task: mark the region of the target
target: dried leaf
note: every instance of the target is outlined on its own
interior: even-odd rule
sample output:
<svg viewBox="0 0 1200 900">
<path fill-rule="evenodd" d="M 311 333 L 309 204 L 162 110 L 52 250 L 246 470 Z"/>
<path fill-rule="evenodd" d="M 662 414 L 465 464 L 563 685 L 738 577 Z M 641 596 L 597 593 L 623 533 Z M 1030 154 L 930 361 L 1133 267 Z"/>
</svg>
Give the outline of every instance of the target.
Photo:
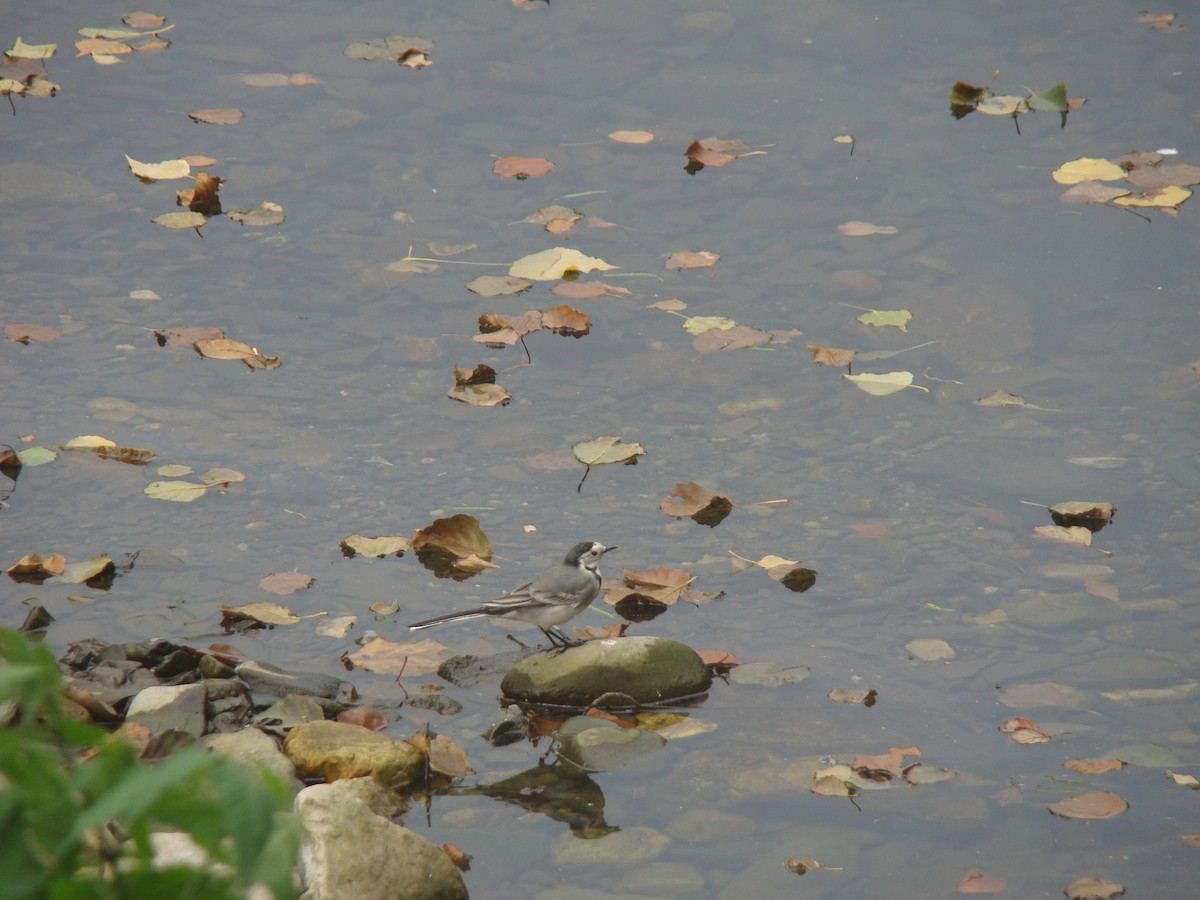
<svg viewBox="0 0 1200 900">
<path fill-rule="evenodd" d="M 447 648 L 435 640 L 428 638 L 413 642 L 401 643 L 390 642 L 383 638 L 376 638 L 345 658 L 350 662 L 367 671 L 388 675 L 419 674 L 436 671 L 449 655 Z"/>
<path fill-rule="evenodd" d="M 188 117 L 197 122 L 218 125 L 228 125 L 240 123 L 245 116 L 242 110 L 234 108 L 207 108 L 192 110 L 187 113 Z"/>
<path fill-rule="evenodd" d="M 1115 817 L 1128 810 L 1128 803 L 1115 793 L 1096 791 L 1082 794 L 1047 805 L 1048 810 L 1053 814 L 1064 818 L 1077 819 L 1106 819 Z"/>
<path fill-rule="evenodd" d="M 636 443 L 623 443 L 621 438 L 614 436 L 604 436 L 574 444 L 572 449 L 576 459 L 588 466 L 628 461 L 645 454 L 646 450 Z"/>
<path fill-rule="evenodd" d="M 513 156 L 496 158 L 492 169 L 493 173 L 505 177 L 513 177 L 519 180 L 546 175 L 556 167 L 549 159 Z"/>
</svg>

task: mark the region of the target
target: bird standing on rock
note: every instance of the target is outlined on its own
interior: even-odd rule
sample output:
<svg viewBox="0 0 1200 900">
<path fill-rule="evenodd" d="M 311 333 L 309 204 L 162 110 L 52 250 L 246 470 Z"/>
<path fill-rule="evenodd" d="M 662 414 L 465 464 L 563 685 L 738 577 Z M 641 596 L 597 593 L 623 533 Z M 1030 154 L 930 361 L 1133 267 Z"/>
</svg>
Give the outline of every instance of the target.
<svg viewBox="0 0 1200 900">
<path fill-rule="evenodd" d="M 599 593 L 601 581 L 598 565 L 603 555 L 617 548 L 590 541 L 577 543 L 568 553 L 562 563 L 547 570 L 531 581 L 496 599 L 485 602 L 477 609 L 440 616 L 409 625 L 411 631 L 415 631 L 449 622 L 484 617 L 514 619 L 537 625 L 553 645 L 567 647 L 583 643 L 569 637 L 557 627 L 571 619 L 588 607 Z"/>
</svg>

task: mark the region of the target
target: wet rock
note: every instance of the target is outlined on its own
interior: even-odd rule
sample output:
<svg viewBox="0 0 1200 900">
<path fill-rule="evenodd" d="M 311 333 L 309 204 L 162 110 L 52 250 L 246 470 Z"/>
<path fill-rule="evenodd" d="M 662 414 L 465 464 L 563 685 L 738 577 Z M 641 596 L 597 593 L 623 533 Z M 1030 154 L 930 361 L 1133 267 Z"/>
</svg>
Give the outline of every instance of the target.
<svg viewBox="0 0 1200 900">
<path fill-rule="evenodd" d="M 563 723 L 556 735 L 558 741 L 557 756 L 587 772 L 612 771 L 630 764 L 653 752 L 666 746 L 667 741 L 656 733 L 639 728 L 625 728 L 610 720 L 584 716 L 575 716 Z"/>
<path fill-rule="evenodd" d="M 243 765 L 267 772 L 285 784 L 294 784 L 297 792 L 301 786 L 296 779 L 295 766 L 281 750 L 275 740 L 256 728 L 247 728 L 237 732 L 222 734 L 208 734 L 199 741 L 202 746 Z"/>
<path fill-rule="evenodd" d="M 425 756 L 407 742 L 398 741 L 360 726 L 328 721 L 315 721 L 302 724 L 291 730 L 284 743 L 284 750 L 302 778 L 329 781 L 372 775 L 380 784 L 395 790 L 421 781 L 425 771 Z"/>
<path fill-rule="evenodd" d="M 520 660 L 503 679 L 501 689 L 507 699 L 520 702 L 580 708 L 592 705 L 604 705 L 610 708 L 651 705 L 677 701 L 702 694 L 711 686 L 711 677 L 697 654 L 685 644 L 660 638 L 644 636 L 589 641 L 577 647 L 543 652 Z"/>
<path fill-rule="evenodd" d="M 253 661 L 248 661 L 237 666 L 235 672 L 249 685 L 251 690 L 281 696 L 288 694 L 305 694 L 328 699 L 355 699 L 356 692 L 353 686 L 335 677 L 313 672 L 289 672 L 267 664 Z"/>
<path fill-rule="evenodd" d="M 204 733 L 206 724 L 207 689 L 202 683 L 179 686 L 154 686 L 143 689 L 132 699 L 126 714 L 126 721 L 135 721 L 144 724 L 156 735 L 169 730 L 180 731 L 197 738 Z"/>
<path fill-rule="evenodd" d="M 464 688 L 471 687 L 485 681 L 491 682 L 506 672 L 524 656 L 519 652 L 498 653 L 488 657 L 482 657 L 467 655 L 457 655 L 448 659 L 439 666 L 437 675 L 456 686 Z"/>
<path fill-rule="evenodd" d="M 373 792 L 379 789 L 359 779 L 308 787 L 297 796 L 296 811 L 306 832 L 300 855 L 300 874 L 308 900 L 338 900 L 348 898 L 401 897 L 416 900 L 455 900 L 469 896 L 460 874 L 442 850 L 415 833 L 372 811 L 372 805 L 363 797 L 363 789 Z"/>
<path fill-rule="evenodd" d="M 324 709 L 314 698 L 298 695 L 290 695 L 281 699 L 255 717 L 254 724 L 264 729 L 277 733 L 285 733 L 297 726 L 306 722 L 324 720 Z"/>
</svg>

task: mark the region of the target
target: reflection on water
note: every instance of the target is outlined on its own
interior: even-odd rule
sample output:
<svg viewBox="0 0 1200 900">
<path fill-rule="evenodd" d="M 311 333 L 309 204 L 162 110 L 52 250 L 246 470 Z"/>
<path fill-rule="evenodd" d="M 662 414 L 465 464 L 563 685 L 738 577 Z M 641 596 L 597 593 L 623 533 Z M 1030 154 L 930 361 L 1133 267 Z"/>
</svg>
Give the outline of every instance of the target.
<svg viewBox="0 0 1200 900">
<path fill-rule="evenodd" d="M 1092 873 L 1182 897 L 1182 794 L 1147 765 L 1089 779 L 1065 773 L 1063 760 L 1155 746 L 1185 767 L 1200 736 L 1185 687 L 1194 677 L 1196 618 L 1196 285 L 1189 205 L 1147 223 L 1112 208 L 1061 205 L 1050 172 L 1068 160 L 1179 144 L 1185 162 L 1197 28 L 1155 33 L 1122 4 L 758 4 L 730 10 L 618 2 L 407 10 L 366 2 L 324 11 L 217 3 L 182 12 L 169 49 L 103 68 L 71 54 L 79 10 L 53 2 L 12 10 L 12 34 L 61 45 L 50 66 L 60 97 L 19 100 L 3 131 L 0 307 L 7 322 L 62 326 L 58 341 L 3 345 L 0 367 L 8 442 L 21 447 L 96 433 L 200 472 L 219 465 L 246 472 L 246 483 L 183 505 L 143 496 L 155 473 L 76 454 L 24 472 L 2 511 L 8 566 L 29 551 L 62 552 L 71 561 L 159 548 L 186 562 L 184 569 L 134 568 L 103 594 L 53 582 L 2 588 L 9 625 L 34 601 L 56 616 L 48 640 L 198 639 L 216 633 L 220 605 L 258 599 L 257 582 L 270 571 L 305 570 L 317 585 L 288 601 L 295 614 L 346 614 L 392 638 L 408 620 L 496 596 L 496 577 L 439 581 L 410 558 L 342 560 L 336 545 L 349 534 L 401 534 L 461 510 L 478 517 L 513 579 L 553 563 L 557 547 L 590 537 L 629 547 L 628 567 L 685 566 L 725 599 L 697 608 L 679 604 L 639 629 L 752 660 L 811 667 L 800 686 L 718 685 L 697 715 L 717 730 L 669 744 L 670 771 L 570 777 L 534 764 L 537 751 L 482 742 L 496 690 L 454 687 L 465 712 L 434 724 L 464 743 L 478 774 L 464 788 L 502 791 L 503 805 L 472 796 L 434 797 L 429 837 L 461 844 L 477 857 L 467 882 L 476 896 L 523 896 L 570 886 L 664 896 L 784 896 L 800 887 L 785 860 L 811 856 L 838 870 L 802 876 L 811 896 L 928 896 L 950 890 L 971 868 L 1004 873 L 1016 895 L 1057 894 L 1075 876 Z M 480 300 L 462 286 L 529 253 L 564 244 L 621 267 L 604 278 L 632 293 L 572 302 L 592 319 L 586 338 L 534 341 L 533 360 L 473 343 L 478 314 L 557 306 L 544 283 L 521 295 Z M 198 235 L 163 231 L 148 220 L 175 207 L 172 184 L 143 185 L 129 174 L 123 154 L 149 161 L 209 153 L 230 209 L 279 202 L 287 223 L 260 229 L 214 218 Z M 852 805 L 808 793 L 818 760 L 910 746 L 961 775 L 954 783 L 868 794 Z M 954 118 L 946 105 L 954 81 L 981 84 L 998 67 L 1001 82 L 1089 97 L 1062 129 L 1054 116 Z M 307 622 L 233 640 L 260 662 L 335 673 L 351 639 L 320 637 Z M 678 318 L 647 306 L 674 296 L 694 315 L 722 316 L 763 331 L 802 330 L 790 344 L 699 354 Z M 212 325 L 284 361 L 263 373 L 155 344 L 154 329 Z M 872 397 L 812 361 L 805 343 L 877 354 L 854 371 L 910 371 L 929 392 Z M 578 494 L 579 468 L 531 467 L 524 459 L 605 434 L 645 446 L 638 466 L 597 466 Z M 1119 511 L 1091 548 L 1046 542 L 1031 532 L 1063 500 L 1108 501 Z M 591 866 L 554 850 L 564 831 L 612 821 L 658 855 Z M 742 502 L 787 498 L 788 504 L 737 507 L 715 529 L 663 516 L 657 504 L 688 480 Z M 399 31 L 435 41 L 433 64 L 418 71 L 344 58 L 343 46 Z M 456 365 L 490 364 L 515 398 L 506 408 L 473 409 L 446 399 Z M 1049 816 L 1043 804 L 1090 788 L 1121 792 L 1131 812 L 1093 827 Z M 728 551 L 756 559 L 772 553 L 821 572 L 811 591 L 792 594 L 760 571 L 733 572 Z M 709 135 L 767 152 L 686 175 L 684 149 Z M 1081 705 L 1009 708 L 999 689 L 1049 682 L 1083 692 Z M 557 202 L 621 227 L 577 227 L 563 240 L 522 219 Z M 492 154 L 551 158 L 553 173 L 519 182 L 491 174 Z M 479 245 L 427 274 L 388 270 L 405 255 L 432 256 L 429 243 Z M 1055 739 L 1017 747 L 995 726 L 1025 714 Z M 246 111 L 238 126 L 194 125 L 183 113 L 220 105 Z M 251 88 L 238 73 L 303 71 L 317 83 Z M 682 249 L 720 253 L 712 269 L 669 271 L 663 261 Z M 833 705 L 823 695 L 835 687 L 877 689 L 875 708 Z M 906 333 L 855 321 L 868 309 L 911 311 Z M 954 658 L 921 663 L 905 649 L 915 638 L 947 641 Z M 360 693 L 394 701 L 398 690 L 386 677 L 354 672 Z M 989 409 L 973 402 L 1001 388 L 1032 405 Z M 896 234 L 840 235 L 847 220 L 897 228 Z M 616 128 L 653 131 L 646 146 L 608 141 Z M 375 622 L 368 606 L 387 601 L 401 612 Z M 581 625 L 611 622 L 597 609 Z"/>
</svg>

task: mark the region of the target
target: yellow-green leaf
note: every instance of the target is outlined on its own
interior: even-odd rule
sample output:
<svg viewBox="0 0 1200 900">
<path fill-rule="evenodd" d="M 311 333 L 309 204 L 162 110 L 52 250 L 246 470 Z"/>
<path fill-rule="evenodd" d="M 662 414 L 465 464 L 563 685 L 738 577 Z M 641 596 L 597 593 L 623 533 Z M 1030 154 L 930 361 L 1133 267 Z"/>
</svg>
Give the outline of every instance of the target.
<svg viewBox="0 0 1200 900">
<path fill-rule="evenodd" d="M 895 310 L 879 310 L 871 309 L 867 313 L 857 316 L 856 320 L 867 325 L 882 327 L 895 327 L 903 331 L 907 332 L 907 323 L 912 319 L 912 313 L 905 309 Z"/>
<path fill-rule="evenodd" d="M 576 443 L 573 447 L 575 458 L 586 465 L 594 465 L 627 461 L 642 455 L 647 452 L 638 443 L 623 443 L 619 437 L 605 436 Z"/>
<path fill-rule="evenodd" d="M 45 59 L 55 55 L 57 48 L 57 43 L 34 45 L 25 43 L 21 37 L 17 37 L 12 49 L 4 52 L 9 58 L 40 59 Z"/>
<path fill-rule="evenodd" d="M 151 498 L 176 502 L 191 502 L 204 494 L 210 486 L 188 482 L 171 480 L 172 481 L 158 481 L 148 484 L 144 489 L 144 493 Z"/>
<path fill-rule="evenodd" d="M 693 316 L 685 319 L 682 326 L 685 330 L 694 335 L 698 335 L 709 330 L 729 330 L 736 326 L 736 321 L 720 316 Z"/>
<path fill-rule="evenodd" d="M 173 229 L 199 228 L 207 222 L 207 217 L 198 212 L 190 211 L 178 211 L 160 215 L 151 219 L 152 222 L 166 228 Z"/>
</svg>

